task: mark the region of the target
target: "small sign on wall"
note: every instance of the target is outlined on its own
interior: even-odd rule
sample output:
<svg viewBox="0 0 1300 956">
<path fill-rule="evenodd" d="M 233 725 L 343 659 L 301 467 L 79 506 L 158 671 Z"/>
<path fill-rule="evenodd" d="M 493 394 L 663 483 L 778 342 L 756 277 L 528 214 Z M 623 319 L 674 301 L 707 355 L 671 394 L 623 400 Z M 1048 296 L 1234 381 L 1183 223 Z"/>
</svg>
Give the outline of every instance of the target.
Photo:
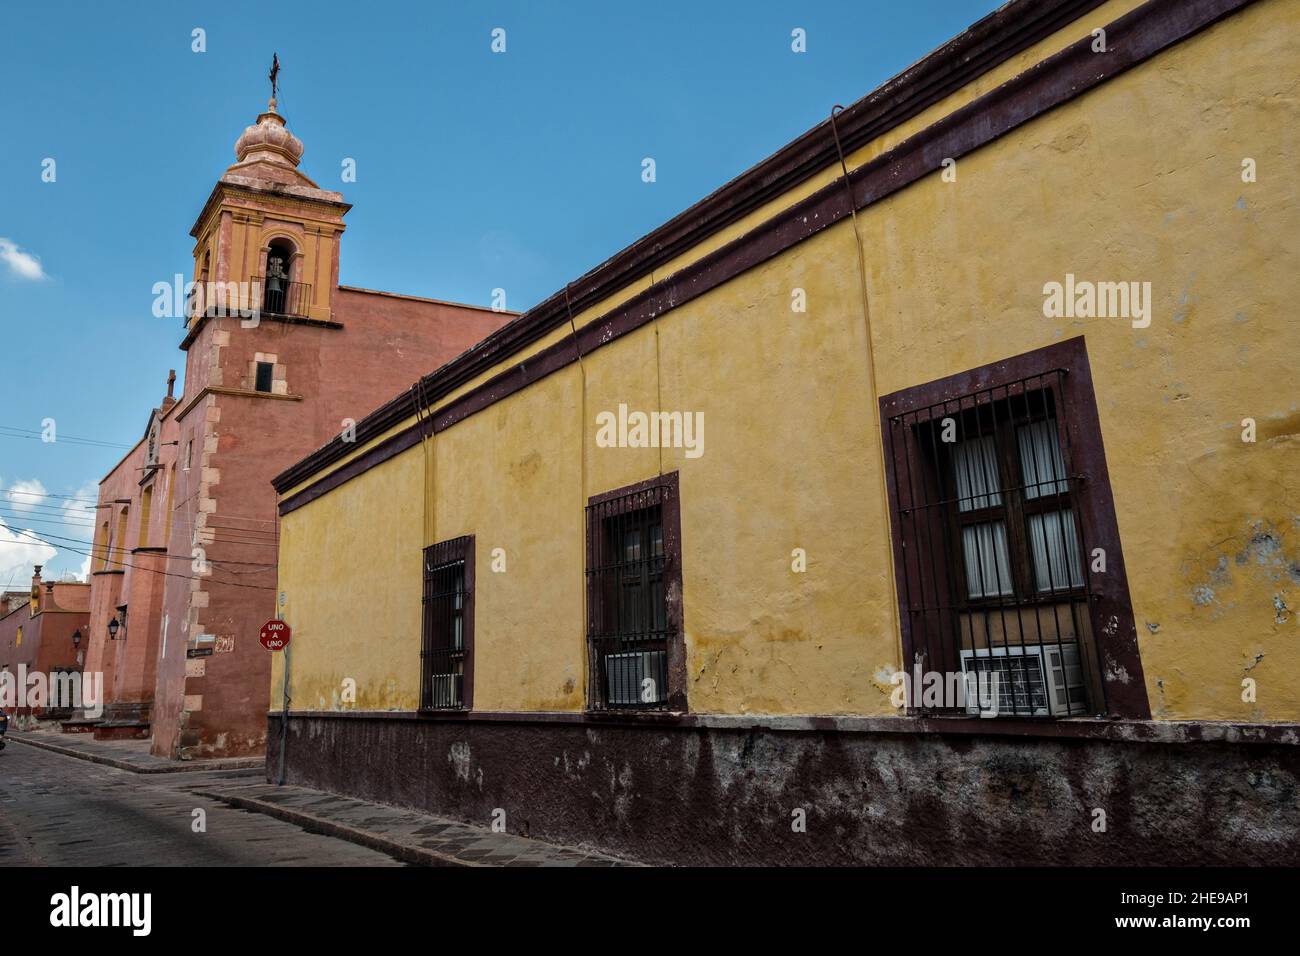
<svg viewBox="0 0 1300 956">
<path fill-rule="evenodd" d="M 284 621 L 277 619 L 272 619 L 262 626 L 259 635 L 259 640 L 268 650 L 275 651 L 283 650 L 289 645 L 291 637 L 291 629 Z"/>
<path fill-rule="evenodd" d="M 197 658 L 210 656 L 214 653 L 215 641 L 215 635 L 204 633 L 195 636 L 188 643 L 186 653 L 187 658 Z"/>
</svg>

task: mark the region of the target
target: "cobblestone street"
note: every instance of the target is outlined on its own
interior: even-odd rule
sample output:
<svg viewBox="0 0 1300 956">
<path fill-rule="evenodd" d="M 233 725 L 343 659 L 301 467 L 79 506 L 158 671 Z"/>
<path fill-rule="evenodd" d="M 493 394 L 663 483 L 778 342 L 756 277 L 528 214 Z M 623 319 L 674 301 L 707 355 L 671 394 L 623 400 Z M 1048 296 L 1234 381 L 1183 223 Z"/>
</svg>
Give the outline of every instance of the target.
<svg viewBox="0 0 1300 956">
<path fill-rule="evenodd" d="M 220 783 L 262 780 L 261 769 L 155 774 L 138 774 L 46 751 L 14 741 L 0 755 L 0 867 L 18 865 L 80 866 L 403 866 L 389 855 L 330 837 L 312 834 L 290 823 L 197 796 L 191 790 Z M 194 810 L 205 811 L 206 832 L 193 832 Z"/>
</svg>

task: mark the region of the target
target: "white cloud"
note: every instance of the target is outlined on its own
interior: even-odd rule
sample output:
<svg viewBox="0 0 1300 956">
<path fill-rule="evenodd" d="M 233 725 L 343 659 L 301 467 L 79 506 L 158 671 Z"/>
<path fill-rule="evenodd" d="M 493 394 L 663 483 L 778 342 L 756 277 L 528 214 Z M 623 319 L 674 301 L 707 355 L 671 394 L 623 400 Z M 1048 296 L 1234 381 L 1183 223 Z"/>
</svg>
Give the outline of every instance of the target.
<svg viewBox="0 0 1300 956">
<path fill-rule="evenodd" d="M 21 479 L 6 486 L 0 479 L 0 553 L 0 590 L 13 580 L 26 587 L 34 564 L 57 565 L 59 570 L 52 568 L 47 576 L 52 579 L 79 567 L 83 577 L 89 573 L 90 559 L 77 552 L 90 550 L 96 512 L 92 503 L 98 496 L 98 485 L 93 481 L 88 481 L 67 496 L 52 497 L 39 479 Z M 51 529 L 46 533 L 30 528 L 20 528 L 24 520 Z"/>
<path fill-rule="evenodd" d="M 33 511 L 36 507 L 45 503 L 48 492 L 38 479 L 15 481 L 4 493 L 7 507 L 12 511 L 29 512 Z"/>
<path fill-rule="evenodd" d="M 0 588 L 10 585 L 17 590 L 25 590 L 29 584 L 34 564 L 46 564 L 57 554 L 57 548 L 40 539 L 36 532 L 26 529 L 21 533 L 0 520 Z"/>
<path fill-rule="evenodd" d="M 22 279 L 37 281 L 46 278 L 39 257 L 23 250 L 9 238 L 0 237 L 0 262 L 7 266 L 11 273 Z"/>
<path fill-rule="evenodd" d="M 92 540 L 96 518 L 99 513 L 93 503 L 98 497 L 99 488 L 96 482 L 88 481 L 70 494 L 74 497 L 63 502 L 62 515 L 66 525 L 63 534 L 69 537 L 79 538 L 88 542 Z"/>
</svg>

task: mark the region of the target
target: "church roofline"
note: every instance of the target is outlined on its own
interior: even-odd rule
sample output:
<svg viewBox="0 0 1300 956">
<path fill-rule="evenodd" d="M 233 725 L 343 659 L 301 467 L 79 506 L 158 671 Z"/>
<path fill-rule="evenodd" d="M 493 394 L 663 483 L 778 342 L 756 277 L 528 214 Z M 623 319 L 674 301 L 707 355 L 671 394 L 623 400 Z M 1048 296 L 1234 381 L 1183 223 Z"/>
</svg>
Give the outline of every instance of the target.
<svg viewBox="0 0 1300 956">
<path fill-rule="evenodd" d="M 494 313 L 511 316 L 517 316 L 523 313 L 514 310 L 496 309 L 486 306 L 449 300 L 426 297 L 340 284 L 338 290 L 427 303 Z"/>
<path fill-rule="evenodd" d="M 147 434 L 131 446 L 110 468 L 99 480 L 98 485 L 102 485 L 106 481 L 132 456 L 147 439 Z"/>
<path fill-rule="evenodd" d="M 140 446 L 148 440 L 149 427 L 153 424 L 155 414 L 157 415 L 159 424 L 165 421 L 180 407 L 184 394 L 178 397 L 173 397 L 169 404 L 166 398 L 162 406 L 151 409 L 144 435 L 121 456 L 100 479 L 97 484 L 101 485 L 113 475 Z"/>
</svg>

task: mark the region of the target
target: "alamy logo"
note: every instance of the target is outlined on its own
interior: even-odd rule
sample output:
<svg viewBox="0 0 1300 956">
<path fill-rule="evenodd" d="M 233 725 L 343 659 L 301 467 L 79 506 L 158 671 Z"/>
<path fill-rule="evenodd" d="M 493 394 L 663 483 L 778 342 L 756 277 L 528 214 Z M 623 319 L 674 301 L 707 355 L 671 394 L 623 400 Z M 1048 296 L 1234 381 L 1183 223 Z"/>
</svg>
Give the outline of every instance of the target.
<svg viewBox="0 0 1300 956">
<path fill-rule="evenodd" d="M 28 672 L 25 663 L 19 663 L 17 675 L 8 670 L 0 671 L 0 709 L 39 708 L 69 708 L 85 711 L 86 717 L 97 718 L 103 715 L 103 672 L 56 671 L 48 675 L 39 671 Z"/>
<path fill-rule="evenodd" d="M 897 708 L 911 707 L 917 709 L 943 708 L 967 711 L 971 713 L 978 711 L 980 717 L 996 717 L 999 712 L 1000 697 L 999 692 L 1000 676 L 996 671 L 982 672 L 923 671 L 921 664 L 917 661 L 911 674 L 901 670 L 894 672 L 889 681 L 895 688 L 891 695 L 891 703 Z"/>
<path fill-rule="evenodd" d="M 63 928 L 88 927 L 130 927 L 136 937 L 149 936 L 151 929 L 151 893 L 90 893 L 82 894 L 78 886 L 73 885 L 69 893 L 59 893 L 51 896 L 50 926 Z"/>
<path fill-rule="evenodd" d="M 1064 283 L 1050 281 L 1043 286 L 1043 315 L 1049 318 L 1129 318 L 1133 328 L 1148 328 L 1151 323 L 1151 282 L 1108 282 L 1076 281 L 1074 273 L 1067 273 Z"/>
<path fill-rule="evenodd" d="M 154 298 L 152 312 L 155 317 L 192 319 L 197 316 L 240 318 L 246 328 L 255 328 L 260 322 L 261 310 L 260 305 L 263 301 L 262 284 L 258 281 L 188 281 L 179 273 L 175 273 L 172 283 L 158 282 L 151 287 Z"/>
<path fill-rule="evenodd" d="M 700 458 L 704 452 L 704 412 L 659 411 L 651 412 L 629 411 L 626 404 L 620 402 L 617 413 L 603 410 L 596 415 L 595 420 L 597 426 L 596 445 L 601 448 L 683 448 L 686 458 Z"/>
</svg>

